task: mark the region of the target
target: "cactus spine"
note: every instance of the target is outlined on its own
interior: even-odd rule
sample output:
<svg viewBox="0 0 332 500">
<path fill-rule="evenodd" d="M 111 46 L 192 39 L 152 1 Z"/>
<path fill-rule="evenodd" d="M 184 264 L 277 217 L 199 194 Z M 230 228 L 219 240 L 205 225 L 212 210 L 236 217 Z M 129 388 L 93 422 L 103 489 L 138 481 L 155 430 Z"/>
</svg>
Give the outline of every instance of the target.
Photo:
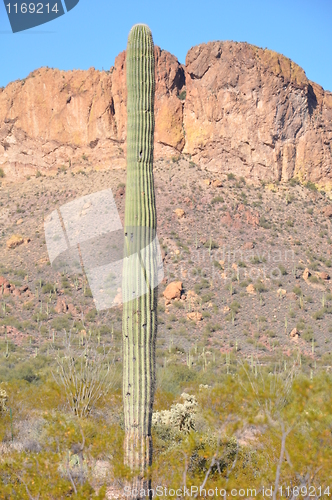
<svg viewBox="0 0 332 500">
<path fill-rule="evenodd" d="M 126 58 L 127 74 L 127 175 L 124 230 L 125 236 L 122 292 L 123 296 L 123 386 L 125 437 L 125 461 L 132 471 L 136 472 L 133 487 L 138 490 L 147 489 L 149 482 L 147 470 L 152 460 L 151 426 L 155 375 L 155 340 L 157 325 L 157 290 L 153 287 L 156 274 L 156 262 L 155 253 L 149 249 L 156 235 L 156 213 L 153 174 L 154 100 L 155 85 L 154 70 L 154 48 L 151 30 L 145 25 L 135 25 L 129 32 Z"/>
</svg>

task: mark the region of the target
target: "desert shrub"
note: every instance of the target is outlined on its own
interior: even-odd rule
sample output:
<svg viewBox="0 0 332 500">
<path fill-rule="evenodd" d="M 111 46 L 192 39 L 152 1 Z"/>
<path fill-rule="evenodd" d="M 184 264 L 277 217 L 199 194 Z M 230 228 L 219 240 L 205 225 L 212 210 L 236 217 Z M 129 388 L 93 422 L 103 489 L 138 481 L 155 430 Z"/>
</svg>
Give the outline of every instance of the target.
<svg viewBox="0 0 332 500">
<path fill-rule="evenodd" d="M 186 365 L 171 364 L 166 367 L 159 370 L 157 377 L 157 382 L 160 388 L 164 391 L 176 395 L 180 394 L 184 387 L 186 387 L 188 383 L 195 382 L 198 378 L 198 374 L 193 370 L 189 369 Z"/>
<path fill-rule="evenodd" d="M 1 168 L 0 169 L 0 178 L 4 178 L 5 176 L 4 170 Z"/>
<path fill-rule="evenodd" d="M 305 323 L 304 319 L 301 319 L 297 324 L 296 326 L 297 330 L 301 332 L 302 331 L 303 331 L 305 327 Z"/>
<path fill-rule="evenodd" d="M 269 229 L 271 228 L 271 224 L 269 222 L 265 217 L 266 216 L 261 216 L 259 222 L 260 226 L 264 228 L 265 229 Z"/>
<path fill-rule="evenodd" d="M 254 264 L 259 264 L 263 262 L 263 260 L 258 256 L 256 255 L 251 258 L 251 263 Z"/>
<path fill-rule="evenodd" d="M 23 310 L 25 310 L 29 311 L 33 309 L 34 308 L 34 304 L 31 300 L 30 302 L 27 302 L 23 304 Z"/>
<path fill-rule="evenodd" d="M 212 250 L 215 249 L 219 248 L 218 244 L 214 241 L 209 239 L 209 240 L 204 243 L 204 247 Z"/>
<path fill-rule="evenodd" d="M 317 186 L 315 185 L 316 184 L 310 181 L 308 181 L 303 185 L 307 188 L 313 191 L 317 191 Z"/>
<path fill-rule="evenodd" d="M 89 297 L 92 298 L 93 296 L 92 292 L 91 291 L 90 287 L 87 286 L 85 289 L 84 294 L 85 297 Z"/>
<path fill-rule="evenodd" d="M 14 270 L 14 275 L 19 277 L 23 278 L 27 275 L 27 271 L 23 269 L 18 269 Z"/>
<path fill-rule="evenodd" d="M 46 294 L 50 294 L 49 293 L 54 291 L 54 285 L 50 283 L 45 283 L 42 287 L 42 293 Z"/>
<path fill-rule="evenodd" d="M 102 325 L 99 327 L 99 331 L 101 335 L 106 335 L 111 334 L 112 330 L 110 326 L 106 325 Z"/>
<path fill-rule="evenodd" d="M 69 320 L 67 316 L 63 315 L 64 316 L 60 316 L 53 319 L 51 325 L 52 323 L 52 329 L 53 327 L 56 331 L 60 331 L 64 329 L 67 330 L 68 330 L 70 325 L 69 324 Z"/>
<path fill-rule="evenodd" d="M 237 313 L 241 307 L 241 306 L 238 301 L 233 301 L 230 306 L 230 309 L 235 313 Z"/>
<path fill-rule="evenodd" d="M 257 281 L 254 285 L 255 289 L 258 293 L 262 293 L 267 291 L 267 289 L 265 285 L 259 281 Z"/>
<path fill-rule="evenodd" d="M 325 308 L 323 308 L 321 309 L 312 314 L 313 319 L 318 320 L 320 320 L 324 318 L 324 313 L 326 312 Z"/>
<path fill-rule="evenodd" d="M 152 418 L 152 424 L 156 426 L 158 425 L 170 427 L 186 434 L 195 429 L 195 417 L 198 403 L 195 396 L 186 393 L 182 393 L 181 396 L 183 403 L 173 404 L 170 410 L 165 410 L 154 412 Z"/>
<path fill-rule="evenodd" d="M 211 200 L 211 204 L 222 203 L 224 202 L 224 198 L 221 196 L 217 196 L 215 197 Z"/>
<path fill-rule="evenodd" d="M 163 303 L 159 303 L 157 307 L 157 312 L 160 313 L 164 313 L 165 311 L 165 305 Z"/>
<path fill-rule="evenodd" d="M 281 263 L 278 267 L 281 273 L 281 275 L 286 275 L 288 274 L 286 269 Z"/>
<path fill-rule="evenodd" d="M 66 276 L 62 276 L 61 281 L 61 286 L 64 290 L 65 291 L 71 290 L 71 288 L 68 278 Z"/>
<path fill-rule="evenodd" d="M 199 294 L 202 289 L 207 288 L 210 286 L 209 281 L 203 278 L 200 283 L 196 283 L 194 286 L 194 290 L 196 294 Z"/>
<path fill-rule="evenodd" d="M 97 314 L 97 310 L 95 309 L 90 310 L 86 315 L 85 318 L 87 321 L 92 321 L 96 318 Z"/>
<path fill-rule="evenodd" d="M 6 317 L 0 321 L 0 327 L 1 325 L 6 326 L 12 326 L 18 329 L 19 330 L 23 330 L 21 322 L 16 318 L 13 316 L 8 316 Z"/>
<path fill-rule="evenodd" d="M 206 303 L 212 300 L 214 296 L 213 293 L 206 293 L 202 295 L 201 300 L 202 298 L 202 303 Z"/>
<path fill-rule="evenodd" d="M 0 379 L 5 381 L 20 380 L 24 380 L 29 383 L 35 383 L 39 381 L 43 375 L 47 373 L 49 365 L 49 362 L 44 356 L 40 355 L 39 356 L 30 358 L 30 359 L 22 361 L 16 358 L 15 359 L 10 356 L 8 360 L 0 364 Z"/>
<path fill-rule="evenodd" d="M 44 321 L 46 321 L 48 317 L 46 313 L 43 313 L 39 311 L 37 311 L 34 315 L 33 313 L 32 320 L 33 320 L 37 322 Z"/>
<path fill-rule="evenodd" d="M 310 342 L 315 339 L 314 338 L 313 328 L 309 326 L 301 335 L 302 338 L 308 342 Z"/>
<path fill-rule="evenodd" d="M 210 322 L 205 326 L 204 332 L 206 336 L 216 331 L 220 331 L 222 328 L 220 324 L 214 324 Z"/>
<path fill-rule="evenodd" d="M 110 350 L 104 349 L 100 351 L 92 342 L 88 343 L 83 347 L 76 347 L 71 344 L 70 334 L 65 337 L 65 350 L 60 353 L 54 352 L 58 370 L 52 372 L 55 382 L 65 391 L 67 402 L 74 415 L 81 417 L 85 417 L 89 415 L 99 400 L 107 395 L 113 385 L 113 377 L 114 373 Z"/>
</svg>

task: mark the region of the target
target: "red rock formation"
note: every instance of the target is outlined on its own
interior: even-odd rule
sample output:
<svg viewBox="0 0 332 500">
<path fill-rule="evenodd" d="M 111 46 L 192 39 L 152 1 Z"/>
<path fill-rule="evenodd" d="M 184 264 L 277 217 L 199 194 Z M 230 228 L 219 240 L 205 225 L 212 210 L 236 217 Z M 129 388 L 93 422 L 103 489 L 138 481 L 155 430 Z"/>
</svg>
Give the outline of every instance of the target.
<svg viewBox="0 0 332 500">
<path fill-rule="evenodd" d="M 186 60 L 186 102 L 184 112 L 184 125 L 186 132 L 186 145 L 184 151 L 190 153 L 199 161 L 206 164 L 211 171 L 233 172 L 246 178 L 287 180 L 296 175 L 315 181 L 331 178 L 332 155 L 332 92 L 326 92 L 318 85 L 308 80 L 303 70 L 289 59 L 272 51 L 260 49 L 247 43 L 225 42 L 214 42 L 194 47 L 188 52 Z"/>
<path fill-rule="evenodd" d="M 195 162 L 218 174 L 230 172 L 252 179 L 287 180 L 294 176 L 317 182 L 328 183 L 332 176 L 332 94 L 308 79 L 300 67 L 282 55 L 244 43 L 228 42 L 212 42 L 189 49 L 184 68 L 171 54 L 156 47 L 156 97 L 155 158 L 169 157 L 179 152 L 189 153 Z M 0 91 L 0 167 L 4 170 L 7 180 L 24 178 L 39 171 L 48 174 L 60 168 L 81 169 L 83 164 L 99 169 L 104 167 L 125 168 L 126 130 L 126 81 L 125 52 L 121 52 L 109 72 L 101 72 L 91 68 L 87 71 L 64 71 L 42 68 L 31 73 L 25 80 L 13 82 Z M 178 97 L 186 89 L 186 99 L 182 100 Z"/>
</svg>

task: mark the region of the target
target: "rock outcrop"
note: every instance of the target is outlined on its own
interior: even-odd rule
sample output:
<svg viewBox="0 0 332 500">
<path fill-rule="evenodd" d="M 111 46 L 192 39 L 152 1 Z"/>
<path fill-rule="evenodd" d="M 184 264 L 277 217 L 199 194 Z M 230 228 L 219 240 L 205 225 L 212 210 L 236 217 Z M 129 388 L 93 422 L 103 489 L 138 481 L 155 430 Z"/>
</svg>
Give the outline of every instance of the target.
<svg viewBox="0 0 332 500">
<path fill-rule="evenodd" d="M 184 125 L 186 132 L 186 145 L 184 150 L 207 165 L 210 170 L 217 172 L 233 172 L 246 178 L 282 180 L 288 180 L 294 176 L 315 181 L 330 180 L 332 163 L 332 92 L 326 92 L 318 85 L 308 80 L 303 70 L 289 59 L 280 54 L 244 43 L 228 42 L 213 42 L 192 48 L 188 53 L 186 60 L 186 101 L 184 111 Z"/>
<path fill-rule="evenodd" d="M 172 55 L 156 46 L 156 95 L 155 158 L 165 158 L 184 153 L 190 155 L 193 161 L 218 174 L 231 172 L 252 180 L 275 180 L 286 181 L 294 176 L 317 183 L 329 184 L 332 180 L 332 94 L 307 78 L 303 70 L 289 59 L 277 53 L 248 44 L 225 41 L 203 44 L 188 50 L 185 67 Z M 59 169 L 80 170 L 85 164 L 97 169 L 108 167 L 125 169 L 126 133 L 126 69 L 125 52 L 121 52 L 110 71 L 98 71 L 91 67 L 88 71 L 64 71 L 42 68 L 33 72 L 24 80 L 13 82 L 0 91 L 0 167 L 4 172 L 6 180 L 22 179 L 39 171 L 43 174 L 53 173 Z"/>
</svg>

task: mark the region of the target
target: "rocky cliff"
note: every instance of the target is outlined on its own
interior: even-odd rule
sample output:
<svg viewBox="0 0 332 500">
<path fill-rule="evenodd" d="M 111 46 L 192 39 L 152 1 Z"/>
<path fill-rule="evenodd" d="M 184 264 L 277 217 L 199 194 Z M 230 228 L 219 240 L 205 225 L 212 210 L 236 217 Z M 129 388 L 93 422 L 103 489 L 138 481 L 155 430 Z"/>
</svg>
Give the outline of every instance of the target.
<svg viewBox="0 0 332 500">
<path fill-rule="evenodd" d="M 156 47 L 156 105 L 155 159 L 176 156 L 182 153 L 211 171 L 222 173 L 232 172 L 253 180 L 287 180 L 294 176 L 326 185 L 332 180 L 332 94 L 308 79 L 300 67 L 282 55 L 244 43 L 228 42 L 212 42 L 194 47 L 188 52 L 185 66 L 181 65 L 173 55 Z M 59 168 L 81 169 L 84 164 L 98 169 L 108 167 L 125 169 L 126 129 L 126 87 L 125 52 L 121 52 L 110 71 L 99 72 L 92 68 L 87 71 L 62 71 L 45 68 L 37 69 L 24 80 L 13 82 L 0 91 L 0 166 L 8 180 L 23 179 L 39 171 L 43 174 L 53 173 Z"/>
</svg>

